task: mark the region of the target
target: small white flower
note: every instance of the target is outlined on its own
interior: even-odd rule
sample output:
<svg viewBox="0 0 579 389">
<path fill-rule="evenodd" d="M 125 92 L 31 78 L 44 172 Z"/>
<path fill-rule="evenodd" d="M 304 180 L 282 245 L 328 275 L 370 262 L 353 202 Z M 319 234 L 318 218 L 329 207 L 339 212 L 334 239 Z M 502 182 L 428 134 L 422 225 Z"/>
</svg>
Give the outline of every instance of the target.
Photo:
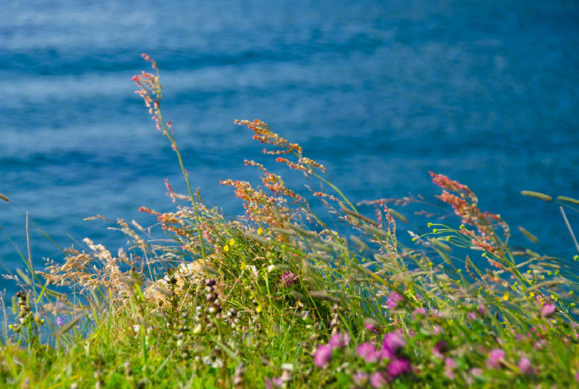
<svg viewBox="0 0 579 389">
<path fill-rule="evenodd" d="M 282 370 L 293 371 L 293 368 L 294 370 L 293 364 L 289 363 L 285 363 L 287 364 L 282 364 Z"/>
<path fill-rule="evenodd" d="M 141 328 L 141 326 L 139 325 L 133 325 L 133 328 L 136 333 L 139 333 Z"/>
</svg>

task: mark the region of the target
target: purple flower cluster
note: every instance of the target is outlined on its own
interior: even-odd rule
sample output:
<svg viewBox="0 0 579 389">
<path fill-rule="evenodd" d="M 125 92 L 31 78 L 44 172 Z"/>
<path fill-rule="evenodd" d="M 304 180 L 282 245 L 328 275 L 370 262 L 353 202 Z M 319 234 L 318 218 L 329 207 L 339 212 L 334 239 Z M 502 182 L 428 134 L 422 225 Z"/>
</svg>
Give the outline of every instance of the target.
<svg viewBox="0 0 579 389">
<path fill-rule="evenodd" d="M 433 348 L 433 354 L 438 357 L 442 359 L 444 358 L 444 354 L 446 354 L 449 350 L 448 344 L 445 339 L 438 341 Z"/>
<path fill-rule="evenodd" d="M 381 334 L 381 330 L 379 326 L 375 320 L 371 319 L 366 319 L 365 324 L 365 328 L 369 331 L 377 335 Z"/>
<path fill-rule="evenodd" d="M 402 296 L 396 292 L 393 292 L 389 297 L 386 303 L 387 307 L 391 310 L 397 307 L 404 300 L 403 296 Z"/>
<path fill-rule="evenodd" d="M 272 378 L 271 380 L 268 378 L 265 379 L 265 383 L 266 389 L 282 388 L 284 383 L 281 377 L 277 377 L 279 378 Z"/>
<path fill-rule="evenodd" d="M 322 345 L 317 348 L 314 357 L 314 362 L 318 367 L 322 368 L 326 366 L 331 358 L 333 350 L 348 346 L 350 342 L 350 335 L 346 332 L 342 335 L 339 331 L 330 338 L 328 345 Z"/>
<path fill-rule="evenodd" d="M 531 362 L 528 358 L 524 357 L 521 357 L 520 362 L 519 360 L 518 366 L 522 374 L 532 374 L 533 370 Z"/>
<path fill-rule="evenodd" d="M 380 388 L 395 378 L 403 374 L 411 372 L 411 366 L 408 360 L 400 356 L 400 352 L 405 345 L 404 339 L 400 332 L 395 331 L 391 333 L 386 334 L 379 350 L 371 343 L 364 343 L 357 347 L 357 354 L 368 363 L 379 362 L 377 361 L 388 360 L 388 364 L 386 368 L 386 372 L 382 371 L 375 372 L 369 377 L 370 383 L 373 388 Z M 355 381 L 368 379 L 367 375 L 360 373 L 358 377 L 355 377 Z"/>
<path fill-rule="evenodd" d="M 281 281 L 284 288 L 288 288 L 298 283 L 298 277 L 292 273 L 288 271 L 287 271 L 282 274 Z"/>
<path fill-rule="evenodd" d="M 501 349 L 494 349 L 489 353 L 489 357 L 487 361 L 487 367 L 492 368 L 498 368 L 502 367 L 502 361 L 504 360 L 505 356 L 505 352 Z"/>
<path fill-rule="evenodd" d="M 547 317 L 549 317 L 553 315 L 556 310 L 556 306 L 554 304 L 550 303 L 547 303 L 542 306 L 541 311 L 542 316 Z"/>
</svg>

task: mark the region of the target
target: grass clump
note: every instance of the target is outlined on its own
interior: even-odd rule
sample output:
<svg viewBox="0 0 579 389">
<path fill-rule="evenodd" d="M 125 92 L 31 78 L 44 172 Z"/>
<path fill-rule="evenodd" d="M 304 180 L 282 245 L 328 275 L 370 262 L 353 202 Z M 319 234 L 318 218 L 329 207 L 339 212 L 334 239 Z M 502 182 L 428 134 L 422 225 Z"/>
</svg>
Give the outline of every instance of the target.
<svg viewBox="0 0 579 389">
<path fill-rule="evenodd" d="M 33 271 L 30 258 L 21 255 L 28 270 L 6 275 L 23 289 L 13 297 L 11 316 L 8 296 L 1 298 L 6 327 L 0 351 L 0 381 L 4 387 L 57 388 L 166 388 L 259 387 L 275 388 L 488 387 L 571 387 L 578 384 L 579 360 L 574 262 L 541 254 L 509 244 L 511 229 L 499 215 L 481 211 L 477 197 L 467 186 L 432 172 L 433 181 L 443 189 L 439 199 L 453 210 L 438 215 L 437 222 L 455 214 L 456 221 L 429 223 L 427 233 L 390 205 L 426 204 L 423 198 L 385 199 L 354 204 L 324 175 L 325 167 L 304 155 L 301 147 L 274 134 L 263 121 L 238 121 L 253 131 L 253 138 L 270 146 L 264 153 L 276 156 L 276 161 L 320 181 L 322 190 L 312 193 L 326 205 L 330 217 L 314 215 L 305 197 L 286 187 L 283 179 L 255 161 L 245 161 L 262 172 L 263 189 L 242 181 L 226 180 L 221 184 L 232 186 L 246 208 L 246 215 L 229 219 L 193 192 L 170 123 L 162 120 L 160 105 L 162 91 L 158 72 L 133 77 L 159 130 L 168 138 L 177 156 L 189 191 L 188 195 L 176 194 L 166 182 L 170 196 L 177 205 L 175 212 L 161 213 L 143 206 L 140 210 L 157 217 L 168 239 L 154 239 L 149 228 L 121 220 L 113 221 L 97 215 L 129 238 L 131 246 L 115 254 L 86 238 L 86 249 L 65 248 L 63 261 L 48 260 L 44 272 Z M 411 225 L 412 244 L 406 245 L 398 240 L 395 219 Z M 484 256 L 490 265 L 480 270 L 469 255 Z M 538 238 L 520 226 L 521 233 L 534 243 Z M 547 195 L 524 191 L 526 195 L 545 200 Z M 361 213 L 372 204 L 373 217 Z M 562 207 L 574 201 L 560 197 Z M 339 227 L 329 228 L 330 218 Z M 53 287 L 68 287 L 66 293 Z M 420 215 L 436 215 L 422 210 Z"/>
</svg>

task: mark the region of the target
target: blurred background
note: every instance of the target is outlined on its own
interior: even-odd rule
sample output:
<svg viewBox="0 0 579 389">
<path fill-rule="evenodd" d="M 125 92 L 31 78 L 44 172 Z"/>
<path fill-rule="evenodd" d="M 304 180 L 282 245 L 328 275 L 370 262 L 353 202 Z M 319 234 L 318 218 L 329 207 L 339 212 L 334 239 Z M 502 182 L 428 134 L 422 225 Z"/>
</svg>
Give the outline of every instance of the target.
<svg viewBox="0 0 579 389">
<path fill-rule="evenodd" d="M 245 179 L 259 185 L 259 171 L 244 166 L 243 159 L 266 161 L 248 129 L 233 124 L 235 119 L 261 119 L 283 137 L 302 145 L 307 156 L 326 165 L 334 181 L 353 202 L 421 194 L 431 201 L 441 191 L 432 183 L 428 171 L 441 173 L 470 186 L 479 197 L 481 209 L 502 215 L 513 229 L 513 244 L 524 244 L 539 252 L 569 258 L 577 253 L 556 204 L 520 196 L 521 189 L 579 198 L 579 3 L 573 0 L 456 1 L 400 0 L 185 1 L 59 0 L 10 0 L 0 3 L 0 119 L 0 191 L 29 213 L 32 219 L 63 247 L 88 237 L 116 252 L 127 240 L 102 221 L 82 221 L 86 217 L 98 214 L 111 218 L 135 219 L 146 227 L 157 222 L 154 217 L 137 212 L 139 205 L 170 212 L 175 206 L 166 195 L 163 179 L 168 179 L 177 192 L 186 192 L 177 160 L 168 143 L 154 125 L 130 77 L 150 67 L 139 55 L 146 52 L 159 63 L 164 91 L 165 118 L 173 120 L 177 137 L 194 188 L 200 187 L 204 199 L 232 216 L 243 213 L 241 200 L 234 197 L 232 188 L 219 185 L 219 179 Z M 0 203 L 0 226 L 26 253 L 25 216 L 9 204 Z M 36 269 L 44 267 L 42 258 L 63 259 L 58 250 L 32 227 L 32 251 Z M 4 234 L 0 238 L 0 258 L 11 270 L 24 265 Z M 289 187 L 305 192 L 303 177 L 278 166 Z M 403 208 L 396 208 L 425 230 L 428 220 Z M 528 243 L 518 230 L 520 224 L 540 238 L 539 244 Z M 571 223 L 579 235 L 579 216 L 567 211 Z M 13 281 L 0 280 L 0 288 L 14 288 Z M 312 200 L 313 209 L 323 213 L 320 201 Z M 446 223 L 458 228 L 459 219 L 447 219 Z M 359 208 L 370 216 L 373 207 Z"/>
</svg>

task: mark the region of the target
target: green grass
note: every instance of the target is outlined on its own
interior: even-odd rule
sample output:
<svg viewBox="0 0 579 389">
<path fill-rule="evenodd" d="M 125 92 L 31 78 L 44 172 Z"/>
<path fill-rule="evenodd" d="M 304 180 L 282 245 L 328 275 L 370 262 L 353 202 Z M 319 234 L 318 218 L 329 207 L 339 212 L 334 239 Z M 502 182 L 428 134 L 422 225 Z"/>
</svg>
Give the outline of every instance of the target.
<svg viewBox="0 0 579 389">
<path fill-rule="evenodd" d="M 255 162 L 246 162 L 262 171 L 263 188 L 253 188 L 249 183 L 227 180 L 246 207 L 246 214 L 235 219 L 227 218 L 216 207 L 210 208 L 191 188 L 170 123 L 163 123 L 160 110 L 161 86 L 157 73 L 134 78 L 159 127 L 176 153 L 190 193 L 179 196 L 167 187 L 178 208 L 172 213 L 159 213 L 143 206 L 140 210 L 156 216 L 168 238 L 159 242 L 138 224 L 104 219 L 132 242 L 127 250 L 116 255 L 90 241 L 81 250 L 65 249 L 63 259 L 48 265 L 44 272 L 34 272 L 26 255 L 20 253 L 25 267 L 12 276 L 23 290 L 15 297 L 2 299 L 5 316 L 0 359 L 0 384 L 4 387 L 55 388 L 194 388 L 233 387 L 342 388 L 397 387 L 401 388 L 528 387 L 575 387 L 579 370 L 576 299 L 576 257 L 570 261 L 510 245 L 511 229 L 499 216 L 480 211 L 478 199 L 467 186 L 432 173 L 433 181 L 443 189 L 436 207 L 444 218 L 428 224 L 423 215 L 409 221 L 401 207 L 409 203 L 430 207 L 423 199 L 408 198 L 394 202 L 396 210 L 383 201 L 354 204 L 326 177 L 324 167 L 303 155 L 301 147 L 276 135 L 262 121 L 244 122 L 278 162 L 300 171 L 329 190 L 313 193 L 327 206 L 328 216 L 312 214 L 307 197 L 287 188 L 281 178 Z M 414 232 L 411 246 L 397 241 L 396 222 L 409 224 Z M 555 202 L 573 212 L 577 200 L 561 196 Z M 490 265 L 480 270 L 472 259 L 483 256 Z M 554 199 L 537 192 L 523 192 L 540 200 Z M 532 242 L 538 238 L 524 229 L 519 229 Z M 55 285 L 68 286 L 67 293 L 55 290 Z M 372 205 L 373 217 L 361 213 Z"/>
</svg>

